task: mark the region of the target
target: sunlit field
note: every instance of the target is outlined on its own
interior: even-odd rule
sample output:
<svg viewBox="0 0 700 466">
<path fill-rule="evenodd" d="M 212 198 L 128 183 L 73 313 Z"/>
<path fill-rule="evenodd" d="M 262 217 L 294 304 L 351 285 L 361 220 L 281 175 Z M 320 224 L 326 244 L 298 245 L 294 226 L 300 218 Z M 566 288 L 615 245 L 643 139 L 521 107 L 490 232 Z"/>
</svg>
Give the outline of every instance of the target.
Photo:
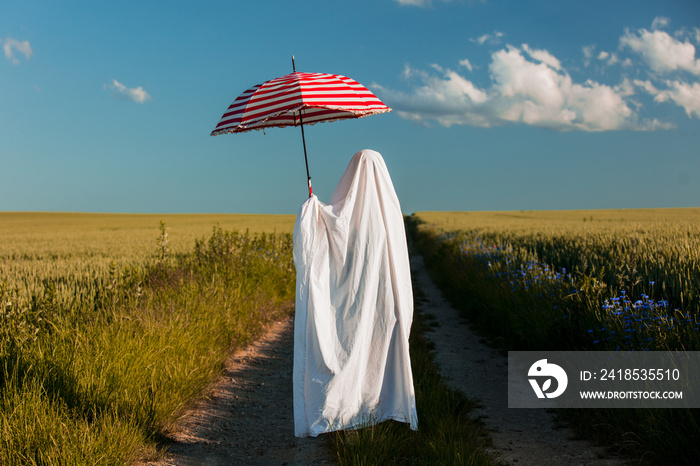
<svg viewBox="0 0 700 466">
<path fill-rule="evenodd" d="M 68 464 L 120 464 L 157 459 L 163 452 L 161 443 L 175 419 L 219 373 L 225 358 L 232 350 L 256 339 L 270 321 L 293 314 L 295 275 L 291 251 L 294 216 L 227 215 L 157 215 L 0 213 L 0 465 Z M 468 415 L 474 404 L 445 385 L 436 372 L 417 315 L 411 338 L 411 350 L 421 428 L 417 433 L 396 422 L 333 435 L 330 448 L 340 464 L 368 464 L 416 462 L 451 464 L 495 464 L 483 448 L 487 440 Z"/>
<path fill-rule="evenodd" d="M 173 422 L 217 374 L 230 351 L 256 339 L 270 321 L 292 315 L 295 279 L 291 250 L 295 216 L 72 214 L 0 213 L 0 465 L 66 464 L 122 464 L 159 458 L 163 451 L 161 444 Z M 410 341 L 421 428 L 417 433 L 396 422 L 333 435 L 330 448 L 340 464 L 367 464 L 420 462 L 454 464 L 495 464 L 483 448 L 487 440 L 468 415 L 474 404 L 445 385 L 432 365 L 430 351 L 422 336 L 421 317 L 417 316 Z"/>
<path fill-rule="evenodd" d="M 257 338 L 270 321 L 288 316 L 293 312 L 294 272 L 291 253 L 293 216 L 64 214 L 0 213 L 0 464 L 125 464 L 138 458 L 158 457 L 157 443 L 172 422 L 217 374 L 230 351 Z"/>
<path fill-rule="evenodd" d="M 8 288 L 18 287 L 31 294 L 41 291 L 43 280 L 53 279 L 60 294 L 75 281 L 85 281 L 107 276 L 110 268 L 122 270 L 138 266 L 162 253 L 157 242 L 161 241 L 160 222 L 165 222 L 168 254 L 175 255 L 190 252 L 196 240 L 209 236 L 216 225 L 225 230 L 249 230 L 251 234 L 265 232 L 292 233 L 295 215 L 204 214 L 121 214 L 0 212 L 0 283 L 5 283 Z"/>
<path fill-rule="evenodd" d="M 0 212 L 0 265 L 5 276 L 14 276 L 16 271 L 23 270 L 29 262 L 36 271 L 36 263 L 44 271 L 61 271 L 69 263 L 71 268 L 98 267 L 106 262 L 114 261 L 120 266 L 142 261 L 145 257 L 153 256 L 160 222 L 165 222 L 168 232 L 168 247 L 172 253 L 184 253 L 193 247 L 195 239 L 210 235 L 213 227 L 218 225 L 225 230 L 248 230 L 252 233 L 269 232 L 292 233 L 295 215 L 209 214 L 123 214 Z"/>
<path fill-rule="evenodd" d="M 582 211 L 458 212 L 421 212 L 409 217 L 409 223 L 434 278 L 469 320 L 496 345 L 505 350 L 695 350 L 700 350 L 700 208 L 658 209 Z M 685 462 L 700 455 L 695 439 L 700 435 L 700 419 L 695 411 L 682 410 L 582 410 L 577 413 L 579 428 L 623 450 L 636 452 L 656 462 Z"/>
<path fill-rule="evenodd" d="M 160 443 L 175 419 L 217 374 L 230 351 L 257 338 L 269 322 L 292 315 L 295 284 L 291 234 L 296 216 L 0 213 L 0 464 L 121 464 L 160 457 Z M 504 350 L 700 350 L 700 209 L 629 210 L 548 212 L 420 212 L 407 218 L 415 249 L 424 255 L 431 274 L 443 291 L 485 337 Z M 394 423 L 333 435 L 331 443 L 340 464 L 375 464 L 382 461 L 492 464 L 483 447 L 488 442 L 468 415 L 473 403 L 443 384 L 432 365 L 429 348 L 421 338 L 422 317 L 417 314 L 411 348 L 421 428 L 416 433 Z M 615 451 L 623 451 L 657 463 L 682 464 L 699 455 L 700 420 L 694 410 L 566 410 L 565 416 L 584 434 L 600 439 Z"/>
</svg>

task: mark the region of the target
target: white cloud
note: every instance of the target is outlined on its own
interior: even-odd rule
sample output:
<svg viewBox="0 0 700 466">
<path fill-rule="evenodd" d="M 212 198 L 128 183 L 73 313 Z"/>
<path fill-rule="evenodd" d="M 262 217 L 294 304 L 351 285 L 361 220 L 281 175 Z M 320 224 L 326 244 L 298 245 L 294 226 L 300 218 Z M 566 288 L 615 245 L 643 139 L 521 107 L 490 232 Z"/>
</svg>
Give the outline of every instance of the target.
<svg viewBox="0 0 700 466">
<path fill-rule="evenodd" d="M 445 126 L 465 124 L 473 126 L 488 127 L 519 123 L 562 131 L 571 130 L 596 131 L 626 129 L 646 130 L 669 127 L 656 121 L 641 121 L 625 99 L 634 93 L 634 88 L 628 80 L 624 80 L 619 86 L 613 87 L 589 80 L 582 84 L 574 83 L 570 75 L 563 69 L 558 59 L 545 50 L 533 50 L 526 45 L 519 48 L 511 46 L 492 53 L 489 67 L 491 82 L 490 88 L 482 89 L 456 72 L 434 65 L 437 74 L 411 69 L 403 75 L 419 78 L 421 84 L 410 92 L 397 91 L 377 86 L 379 94 L 404 118 L 419 121 L 435 120 Z"/>
<path fill-rule="evenodd" d="M 620 60 L 618 56 L 615 52 L 610 53 L 610 57 L 607 62 L 608 65 L 612 65 L 616 64 L 620 62 Z M 630 66 L 631 62 L 628 58 L 623 64 L 626 66 Z"/>
<path fill-rule="evenodd" d="M 504 33 L 498 31 L 494 31 L 493 34 L 485 34 L 475 39 L 470 39 L 470 41 L 478 44 L 479 45 L 483 45 L 484 43 L 495 44 L 499 44 L 501 39 L 504 35 Z"/>
<path fill-rule="evenodd" d="M 6 38 L 2 43 L 5 56 L 11 63 L 16 65 L 20 63 L 14 52 L 18 52 L 24 55 L 26 60 L 30 59 L 33 53 L 29 41 L 19 41 L 15 39 L 11 38 Z"/>
<path fill-rule="evenodd" d="M 459 64 L 462 66 L 466 67 L 469 71 L 473 71 L 473 67 L 469 60 L 465 58 L 466 59 L 460 60 Z"/>
<path fill-rule="evenodd" d="M 596 45 L 591 45 L 582 47 L 584 58 L 584 67 L 588 67 L 594 58 L 599 61 L 604 62 L 606 65 L 611 66 L 619 63 L 623 66 L 628 67 L 632 65 L 632 61 L 628 58 L 621 60 L 618 54 L 614 52 L 610 52 L 602 50 L 596 55 L 595 54 Z"/>
<path fill-rule="evenodd" d="M 432 5 L 430 0 L 396 0 L 397 3 L 403 6 L 413 6 L 424 7 Z"/>
<path fill-rule="evenodd" d="M 399 5 L 404 6 L 429 7 L 433 6 L 432 5 L 432 0 L 395 0 Z M 444 2 L 449 2 L 453 0 L 441 0 Z M 479 0 L 478 1 L 484 2 L 487 0 Z"/>
<path fill-rule="evenodd" d="M 495 85 L 494 89 L 508 108 L 501 116 L 506 120 L 561 130 L 576 129 L 590 131 L 618 129 L 629 126 L 629 119 L 632 115 L 632 111 L 618 94 L 609 86 L 588 81 L 583 85 L 573 83 L 571 77 L 565 72 L 558 72 L 562 69 L 558 61 L 535 63 L 527 60 L 518 49 L 511 47 L 493 54 L 490 68 Z"/>
<path fill-rule="evenodd" d="M 690 84 L 678 81 L 671 82 L 668 82 L 669 88 L 666 92 L 667 97 L 684 108 L 688 116 L 692 118 L 693 114 L 700 119 L 700 83 L 696 82 L 697 83 Z"/>
<path fill-rule="evenodd" d="M 424 123 L 435 121 L 445 126 L 462 125 L 489 127 L 513 124 L 523 124 L 561 131 L 575 130 L 590 131 L 671 129 L 676 126 L 670 122 L 661 122 L 652 116 L 642 114 L 649 101 L 638 97 L 646 92 L 659 104 L 668 103 L 683 108 L 689 119 L 700 118 L 700 60 L 696 56 L 694 42 L 700 43 L 700 28 L 682 28 L 675 32 L 660 30 L 671 25 L 667 17 L 654 17 L 651 29 L 625 30 L 619 40 L 619 50 L 600 50 L 595 43 L 582 47 L 584 65 L 603 75 L 608 66 L 620 66 L 621 75 L 617 85 L 584 78 L 575 81 L 558 58 L 547 50 L 533 48 L 526 44 L 516 47 L 509 45 L 491 52 L 487 82 L 478 84 L 468 79 L 466 73 L 481 68 L 468 59 L 460 60 L 457 72 L 433 63 L 427 72 L 406 67 L 404 77 L 411 78 L 409 91 L 398 91 L 378 86 L 378 91 L 401 117 Z M 480 45 L 499 41 L 505 34 L 496 31 L 469 40 Z"/>
<path fill-rule="evenodd" d="M 135 88 L 128 88 L 124 85 L 115 79 L 113 79 L 111 84 L 104 84 L 103 87 L 105 89 L 110 89 L 114 90 L 117 94 L 135 102 L 139 103 L 143 103 L 151 99 L 150 95 L 140 86 Z"/>
<path fill-rule="evenodd" d="M 634 80 L 633 82 L 636 86 L 640 87 L 646 91 L 648 93 L 653 95 L 657 95 L 659 92 L 659 90 L 655 88 L 655 86 L 648 80 L 644 81 L 638 80 Z"/>
<path fill-rule="evenodd" d="M 584 46 L 583 45 L 582 50 L 584 57 L 584 66 L 587 67 L 589 66 L 594 53 L 595 47 L 595 45 L 591 45 L 589 46 Z"/>
<path fill-rule="evenodd" d="M 643 57 L 652 70 L 659 72 L 670 72 L 678 70 L 684 70 L 700 76 L 700 60 L 695 58 L 695 47 L 689 42 L 682 42 L 671 37 L 668 33 L 659 30 L 649 31 L 641 28 L 637 33 L 627 30 L 620 40 L 620 48 L 629 48 Z"/>
<path fill-rule="evenodd" d="M 558 59 L 545 50 L 531 50 L 527 44 L 522 45 L 523 50 L 527 53 L 533 58 L 547 65 L 556 70 L 561 70 L 561 65 Z"/>
<path fill-rule="evenodd" d="M 652 23 L 651 28 L 653 29 L 657 29 L 668 26 L 670 23 L 670 19 L 666 17 L 660 16 L 656 17 L 655 17 Z"/>
<path fill-rule="evenodd" d="M 600 61 L 604 61 L 606 65 L 611 66 L 620 63 L 620 59 L 617 53 L 614 52 L 600 51 L 596 58 Z"/>
<path fill-rule="evenodd" d="M 654 96 L 654 100 L 658 102 L 672 102 L 684 108 L 689 118 L 695 116 L 700 118 L 700 83 L 696 83 L 690 84 L 676 80 L 676 81 L 667 80 L 665 83 L 667 89 L 659 89 L 649 81 L 634 80 L 634 84 Z"/>
<path fill-rule="evenodd" d="M 624 78 L 622 82 L 618 85 L 614 87 L 615 92 L 621 97 L 627 97 L 631 96 L 635 94 L 634 89 L 633 83 L 629 81 L 629 78 Z"/>
<path fill-rule="evenodd" d="M 417 77 L 422 84 L 414 89 L 412 93 L 408 94 L 398 91 L 391 90 L 375 84 L 374 87 L 388 100 L 399 102 L 401 106 L 394 108 L 402 118 L 424 122 L 428 119 L 435 119 L 441 124 L 448 127 L 454 124 L 470 124 L 476 126 L 490 126 L 486 118 L 480 114 L 479 108 L 489 97 L 472 83 L 451 70 L 438 70 L 442 77 L 436 76 L 427 72 L 413 69 L 407 66 L 404 72 L 404 76 Z"/>
</svg>

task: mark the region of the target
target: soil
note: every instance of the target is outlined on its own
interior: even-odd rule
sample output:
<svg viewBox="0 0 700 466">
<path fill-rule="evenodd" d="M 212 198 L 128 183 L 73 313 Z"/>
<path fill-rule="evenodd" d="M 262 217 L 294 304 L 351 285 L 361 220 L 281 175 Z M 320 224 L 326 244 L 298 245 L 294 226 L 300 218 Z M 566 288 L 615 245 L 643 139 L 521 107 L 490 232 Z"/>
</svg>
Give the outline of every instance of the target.
<svg viewBox="0 0 700 466">
<path fill-rule="evenodd" d="M 293 318 L 274 323 L 260 340 L 249 347 L 238 351 L 229 358 L 222 376 L 205 393 L 203 399 L 182 417 L 167 434 L 171 441 L 166 454 L 159 462 L 141 463 L 154 466 L 235 465 L 290 465 L 335 464 L 327 446 L 328 436 L 301 439 L 294 437 L 292 393 L 293 341 Z M 414 255 L 411 259 L 413 281 L 426 297 L 421 308 L 436 322 L 427 336 L 435 345 L 436 358 L 441 374 L 451 386 L 481 403 L 475 414 L 482 420 L 492 439 L 490 450 L 501 463 L 513 465 L 624 465 L 625 461 L 612 455 L 602 447 L 576 437 L 573 431 L 555 422 L 552 414 L 542 409 L 507 409 L 507 358 L 483 342 L 445 299 L 428 276 L 422 257 Z"/>
<path fill-rule="evenodd" d="M 437 324 L 425 336 L 435 344 L 435 358 L 441 375 L 451 387 L 462 392 L 482 405 L 474 413 L 486 426 L 492 440 L 491 452 L 505 465 L 587 465 L 604 466 L 623 465 L 628 463 L 606 451 L 605 447 L 593 445 L 589 441 L 577 438 L 573 430 L 555 421 L 553 413 L 540 409 L 508 409 L 507 394 L 508 387 L 507 358 L 495 349 L 485 344 L 484 340 L 473 331 L 468 324 L 446 300 L 430 278 L 421 256 L 413 255 L 411 259 L 412 279 L 425 296 L 425 301 L 421 305 L 425 313 L 435 320 Z"/>
<path fill-rule="evenodd" d="M 205 393 L 203 398 L 179 420 L 168 434 L 171 443 L 164 458 L 157 462 L 142 463 L 153 466 L 246 465 L 293 465 L 332 464 L 333 460 L 326 445 L 327 437 L 309 438 L 295 438 L 294 433 L 292 394 L 293 344 L 293 318 L 273 323 L 261 339 L 248 347 L 234 353 L 228 360 L 222 375 Z"/>
</svg>

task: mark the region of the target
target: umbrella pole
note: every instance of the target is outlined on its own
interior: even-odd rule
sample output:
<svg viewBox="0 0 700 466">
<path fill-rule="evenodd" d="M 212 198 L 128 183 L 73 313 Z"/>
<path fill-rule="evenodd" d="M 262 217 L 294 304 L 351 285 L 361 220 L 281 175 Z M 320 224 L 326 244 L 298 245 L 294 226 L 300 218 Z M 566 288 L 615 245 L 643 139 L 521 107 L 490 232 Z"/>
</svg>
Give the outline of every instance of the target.
<svg viewBox="0 0 700 466">
<path fill-rule="evenodd" d="M 313 196 L 312 195 L 312 189 L 311 178 L 309 174 L 308 161 L 305 140 L 303 125 L 302 114 L 302 109 L 299 110 L 299 118 L 302 136 L 304 152 L 306 168 L 307 175 L 307 179 L 309 191 L 309 197 Z M 294 54 L 292 56 L 293 71 L 296 73 Z"/>
<path fill-rule="evenodd" d="M 307 152 L 305 143 L 305 139 L 303 126 L 302 115 L 302 111 L 300 108 L 299 115 L 300 119 L 300 124 L 302 136 L 304 152 L 306 168 L 307 175 L 307 179 L 309 191 L 309 197 L 313 196 L 312 189 L 311 178 L 309 173 L 308 162 Z"/>
</svg>

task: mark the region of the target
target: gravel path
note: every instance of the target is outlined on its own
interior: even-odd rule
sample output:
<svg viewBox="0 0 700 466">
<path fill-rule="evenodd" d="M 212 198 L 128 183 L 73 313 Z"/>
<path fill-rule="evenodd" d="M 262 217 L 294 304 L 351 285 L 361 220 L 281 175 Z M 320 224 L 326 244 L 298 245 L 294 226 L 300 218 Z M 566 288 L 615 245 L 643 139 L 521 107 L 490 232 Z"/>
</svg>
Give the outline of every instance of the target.
<svg viewBox="0 0 700 466">
<path fill-rule="evenodd" d="M 207 391 L 203 399 L 179 420 L 169 434 L 173 441 L 166 456 L 159 463 L 145 463 L 154 466 L 237 465 L 301 465 L 334 463 L 325 444 L 327 437 L 298 439 L 294 437 L 292 393 L 293 341 L 293 318 L 273 324 L 261 340 L 231 356 L 221 377 Z M 426 336 L 435 343 L 436 358 L 441 374 L 455 388 L 482 404 L 476 413 L 484 422 L 493 440 L 493 451 L 504 464 L 527 465 L 583 465 L 608 466 L 628 464 L 586 441 L 575 438 L 571 430 L 557 427 L 548 411 L 536 409 L 507 409 L 507 359 L 495 350 L 485 345 L 445 299 L 429 277 L 420 255 L 411 257 L 413 282 L 426 295 L 421 307 L 439 323 Z"/>
<path fill-rule="evenodd" d="M 263 338 L 246 348 L 238 351 L 228 359 L 223 375 L 207 392 L 204 398 L 177 422 L 170 436 L 174 443 L 169 446 L 167 456 L 159 463 L 146 463 L 153 466 L 238 465 L 304 465 L 333 463 L 325 446 L 325 437 L 298 439 L 294 435 L 292 393 L 293 341 L 293 318 L 272 325 Z"/>
<path fill-rule="evenodd" d="M 480 402 L 481 406 L 475 413 L 485 424 L 493 441 L 493 451 L 504 464 L 527 465 L 589 465 L 604 466 L 622 465 L 627 463 L 606 453 L 604 448 L 592 445 L 588 441 L 577 439 L 570 429 L 557 427 L 550 413 L 541 409 L 508 409 L 507 394 L 508 383 L 507 370 L 507 359 L 498 352 L 482 343 L 483 339 L 475 334 L 457 312 L 444 298 L 429 276 L 421 256 L 415 255 L 411 258 L 412 280 L 425 295 L 426 301 L 421 305 L 426 313 L 432 315 L 439 324 L 425 335 L 435 344 L 436 361 L 439 365 L 441 374 L 453 388 Z"/>
</svg>

